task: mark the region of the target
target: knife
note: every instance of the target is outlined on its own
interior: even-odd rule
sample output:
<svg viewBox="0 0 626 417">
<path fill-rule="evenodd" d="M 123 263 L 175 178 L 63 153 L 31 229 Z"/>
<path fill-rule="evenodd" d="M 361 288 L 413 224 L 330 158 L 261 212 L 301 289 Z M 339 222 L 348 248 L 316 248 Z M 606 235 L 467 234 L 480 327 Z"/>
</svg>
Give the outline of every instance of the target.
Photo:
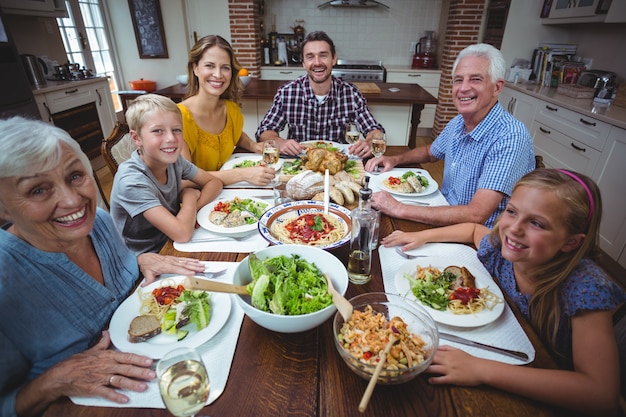
<svg viewBox="0 0 626 417">
<path fill-rule="evenodd" d="M 526 353 L 502 348 L 488 345 L 467 339 L 462 337 L 447 333 L 443 332 L 439 332 L 440 338 L 462 344 L 469 346 L 480 348 L 497 353 L 505 355 L 518 359 L 525 360 L 530 359 Z"/>
<path fill-rule="evenodd" d="M 431 203 L 419 201 L 413 200 L 399 200 L 401 203 L 408 204 L 418 205 L 429 206 L 430 204 Z"/>
</svg>

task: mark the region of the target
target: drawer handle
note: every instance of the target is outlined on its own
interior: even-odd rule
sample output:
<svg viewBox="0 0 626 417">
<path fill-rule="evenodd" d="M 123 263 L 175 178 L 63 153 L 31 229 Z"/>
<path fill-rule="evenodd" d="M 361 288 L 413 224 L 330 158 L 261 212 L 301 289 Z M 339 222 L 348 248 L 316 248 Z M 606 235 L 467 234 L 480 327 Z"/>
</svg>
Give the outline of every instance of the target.
<svg viewBox="0 0 626 417">
<path fill-rule="evenodd" d="M 280 71 L 280 74 L 291 74 L 294 72 L 292 71 Z"/>
<path fill-rule="evenodd" d="M 571 143 L 571 145 L 574 149 L 579 151 L 586 152 L 586 149 L 584 148 L 579 147 L 573 143 Z"/>
<path fill-rule="evenodd" d="M 408 77 L 420 77 L 423 75 L 421 74 L 408 74 Z"/>
<path fill-rule="evenodd" d="M 539 127 L 539 130 L 544 133 L 547 134 L 551 134 L 551 131 L 543 128 L 544 127 Z"/>
<path fill-rule="evenodd" d="M 587 121 L 582 118 L 580 118 L 580 122 L 586 125 L 591 126 L 596 126 L 596 123 L 595 122 L 591 122 Z"/>
<path fill-rule="evenodd" d="M 67 95 L 72 94 L 78 92 L 78 89 L 76 88 L 72 90 L 66 90 L 65 93 Z"/>
<path fill-rule="evenodd" d="M 544 106 L 547 107 L 545 108 L 551 111 L 558 111 L 558 108 L 547 106 L 549 105 Z"/>
<path fill-rule="evenodd" d="M 102 98 L 99 91 L 97 90 L 96 89 L 96 93 L 98 96 L 99 100 L 98 105 L 101 106 L 102 106 Z"/>
</svg>

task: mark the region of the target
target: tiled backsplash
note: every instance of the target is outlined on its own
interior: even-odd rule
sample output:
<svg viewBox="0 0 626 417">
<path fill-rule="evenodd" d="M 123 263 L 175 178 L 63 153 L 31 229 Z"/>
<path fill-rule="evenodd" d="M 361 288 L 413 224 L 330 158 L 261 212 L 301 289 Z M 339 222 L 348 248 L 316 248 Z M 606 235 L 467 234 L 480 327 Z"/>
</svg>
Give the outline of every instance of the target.
<svg viewBox="0 0 626 417">
<path fill-rule="evenodd" d="M 304 27 L 307 33 L 318 30 L 322 30 L 328 33 L 335 43 L 339 59 L 357 59 L 380 60 L 387 65 L 410 65 L 415 44 L 426 30 L 434 30 L 439 37 L 439 25 L 442 0 L 379 0 L 391 8 L 377 7 L 360 8 L 356 7 L 326 7 L 318 10 L 318 5 L 323 4 L 326 0 L 265 0 L 265 13 L 263 17 L 266 32 L 270 31 L 274 20 L 278 33 L 290 33 L 296 19 L 304 20 Z"/>
</svg>

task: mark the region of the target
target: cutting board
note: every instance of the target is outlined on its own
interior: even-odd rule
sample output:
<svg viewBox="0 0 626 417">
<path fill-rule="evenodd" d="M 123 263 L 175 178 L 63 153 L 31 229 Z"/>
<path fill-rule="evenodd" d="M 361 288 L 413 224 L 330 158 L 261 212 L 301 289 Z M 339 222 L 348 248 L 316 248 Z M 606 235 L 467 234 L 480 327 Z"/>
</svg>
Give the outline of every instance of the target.
<svg viewBox="0 0 626 417">
<path fill-rule="evenodd" d="M 354 82 L 353 85 L 354 85 L 358 88 L 361 93 L 381 93 L 381 91 L 378 85 L 374 83 L 362 83 Z"/>
<path fill-rule="evenodd" d="M 359 176 L 358 180 L 359 180 L 365 175 L 365 171 L 364 166 L 362 160 L 356 160 L 355 166 L 354 169 L 359 172 Z M 279 176 L 279 181 L 282 182 L 287 182 L 296 175 L 292 175 L 284 174 L 281 169 L 281 172 Z"/>
</svg>

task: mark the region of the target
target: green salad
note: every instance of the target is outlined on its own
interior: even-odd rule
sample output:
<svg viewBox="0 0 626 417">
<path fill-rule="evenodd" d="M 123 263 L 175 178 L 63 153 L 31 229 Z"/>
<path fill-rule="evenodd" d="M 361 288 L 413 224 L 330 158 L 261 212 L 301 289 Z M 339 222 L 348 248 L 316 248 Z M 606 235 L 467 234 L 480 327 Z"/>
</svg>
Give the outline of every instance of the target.
<svg viewBox="0 0 626 417">
<path fill-rule="evenodd" d="M 246 224 L 252 224 L 257 222 L 266 210 L 269 204 L 263 202 L 257 201 L 250 199 L 242 199 L 236 198 L 230 202 L 227 210 L 231 213 L 235 211 L 245 211 L 250 213 L 255 217 L 245 217 Z"/>
<path fill-rule="evenodd" d="M 407 171 L 400 177 L 400 181 L 402 182 L 406 182 L 409 178 L 410 177 L 416 177 L 420 184 L 424 187 L 428 187 L 429 183 L 428 179 L 424 176 L 415 173 L 411 171 Z"/>
<path fill-rule="evenodd" d="M 426 273 L 425 279 L 419 279 L 410 274 L 402 274 L 409 281 L 411 290 L 415 297 L 425 305 L 440 311 L 445 311 L 449 303 L 449 290 L 450 286 L 456 279 L 456 274 L 449 272 L 443 272 L 439 274 Z"/>
<path fill-rule="evenodd" d="M 233 168 L 241 168 L 254 167 L 259 166 L 263 164 L 263 160 L 245 160 L 241 162 L 233 165 Z"/>
<path fill-rule="evenodd" d="M 250 254 L 248 261 L 253 280 L 247 287 L 253 306 L 258 309 L 280 315 L 298 315 L 316 312 L 332 304 L 332 299 L 327 290 L 327 281 L 314 263 L 310 263 L 303 259 L 299 255 L 281 256 L 261 260 L 254 254 Z"/>
</svg>

